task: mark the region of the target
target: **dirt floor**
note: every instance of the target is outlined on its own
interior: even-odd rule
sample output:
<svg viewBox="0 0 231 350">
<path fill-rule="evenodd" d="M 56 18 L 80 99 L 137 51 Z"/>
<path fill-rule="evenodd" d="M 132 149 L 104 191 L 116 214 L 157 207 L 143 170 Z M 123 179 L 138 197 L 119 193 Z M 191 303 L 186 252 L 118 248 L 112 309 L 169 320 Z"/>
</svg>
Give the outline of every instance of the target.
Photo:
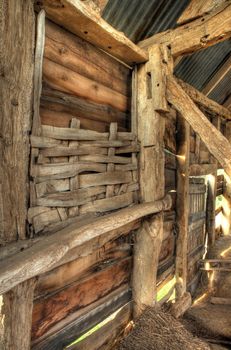
<svg viewBox="0 0 231 350">
<path fill-rule="evenodd" d="M 218 350 L 231 349 L 231 305 L 215 305 L 211 303 L 211 297 L 231 298 L 231 272 L 222 272 L 204 272 L 203 283 L 198 288 L 196 299 L 193 305 L 185 314 L 182 319 L 177 320 L 164 310 L 149 308 L 135 325 L 133 330 L 121 343 L 118 350 L 202 350 L 206 349 Z M 222 237 L 217 241 L 207 257 L 211 259 L 231 259 L 231 236 L 226 237 Z"/>
</svg>

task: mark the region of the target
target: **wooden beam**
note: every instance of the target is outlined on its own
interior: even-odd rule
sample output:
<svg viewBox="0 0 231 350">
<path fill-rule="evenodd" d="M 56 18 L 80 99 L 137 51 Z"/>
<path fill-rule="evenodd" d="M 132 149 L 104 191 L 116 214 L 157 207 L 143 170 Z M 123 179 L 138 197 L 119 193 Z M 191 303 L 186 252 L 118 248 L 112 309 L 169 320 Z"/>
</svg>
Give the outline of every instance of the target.
<svg viewBox="0 0 231 350">
<path fill-rule="evenodd" d="M 217 169 L 217 165 L 215 164 L 191 164 L 189 170 L 189 176 L 202 176 L 211 174 L 215 173 Z"/>
<path fill-rule="evenodd" d="M 195 103 L 200 107 L 200 106 L 206 109 L 209 113 L 216 114 L 228 120 L 231 120 L 231 113 L 228 109 L 214 101 L 210 99 L 202 93 L 196 89 L 194 87 L 179 79 L 176 79 L 177 82 Z"/>
<path fill-rule="evenodd" d="M 208 177 L 207 190 L 207 195 L 206 216 L 206 228 L 208 236 L 208 245 L 209 249 L 214 245 L 216 237 L 215 219 L 216 213 L 216 207 L 217 185 L 217 173 L 218 163 L 216 159 L 212 159 L 214 167 L 215 167 L 214 171 L 210 173 L 210 176 Z M 221 121 L 219 116 L 213 117 L 212 124 L 218 129 L 216 130 L 220 130 L 220 127 Z"/>
<path fill-rule="evenodd" d="M 190 127 L 188 123 L 179 114 L 177 122 L 177 192 L 176 215 L 176 220 L 178 231 L 176 246 L 176 295 L 177 299 L 181 299 L 184 295 L 186 291 L 187 281 L 187 273 L 188 269 L 187 258 L 188 230 L 189 206 L 189 162 L 190 140 Z"/>
<path fill-rule="evenodd" d="M 8 350 L 13 349 L 27 350 L 31 349 L 31 333 L 32 321 L 33 299 L 34 295 L 35 279 L 31 279 L 20 284 L 4 295 L 4 303 L 3 307 L 4 321 L 4 349 Z"/>
<path fill-rule="evenodd" d="M 1 95 L 0 99 L 1 109 L 1 114 L 0 133 L 1 137 L 0 148 L 0 244 L 26 237 L 26 223 L 28 192 L 28 174 L 29 152 L 29 135 L 32 112 L 33 75 L 34 65 L 33 59 L 34 55 L 34 25 L 35 21 L 33 0 L 3 0 L 0 4 L 1 30 L 0 50 L 1 54 Z M 17 50 L 15 50 L 15 42 L 19 43 Z"/>
<path fill-rule="evenodd" d="M 191 0 L 189 4 L 183 12 L 177 21 L 177 24 L 181 25 L 182 24 L 186 23 L 201 17 L 213 11 L 223 4 L 226 0 Z"/>
<path fill-rule="evenodd" d="M 159 112 L 163 112 L 168 110 L 166 98 L 166 80 L 167 68 L 169 61 L 169 49 L 156 45 L 149 50 L 149 61 L 144 65 L 138 68 L 137 77 L 137 93 L 138 139 L 141 143 L 140 160 L 140 201 L 147 202 L 160 199 L 164 197 L 165 189 L 164 168 L 165 164 L 164 155 L 164 137 L 165 123 L 164 119 Z M 134 317 L 138 317 L 147 306 L 152 306 L 155 304 L 156 294 L 158 260 L 163 236 L 163 216 L 160 214 L 145 221 L 136 236 L 136 242 L 134 250 L 133 287 L 134 311 Z"/>
<path fill-rule="evenodd" d="M 101 16 L 108 2 L 108 0 L 81 0 L 83 3 L 89 6 L 90 6 L 97 12 L 98 12 Z"/>
<path fill-rule="evenodd" d="M 203 88 L 202 93 L 206 95 L 207 96 L 213 91 L 224 77 L 230 72 L 231 68 L 231 55 L 220 68 L 215 74 L 205 87 Z"/>
<path fill-rule="evenodd" d="M 122 33 L 116 30 L 100 17 L 101 16 L 89 6 L 87 6 L 80 0 L 63 0 L 59 1 L 55 5 L 53 0 L 43 0 L 39 2 L 40 8 L 44 8 L 46 12 L 47 17 L 56 23 L 89 42 L 99 47 L 105 51 L 126 63 L 132 65 L 135 63 L 145 62 L 148 58 L 146 52 L 140 48 L 131 41 Z"/>
<path fill-rule="evenodd" d="M 194 52 L 205 48 L 227 39 L 231 36 L 231 5 L 229 1 L 224 6 L 213 13 L 205 16 L 190 23 L 191 24 L 186 24 L 175 29 L 168 30 L 162 33 L 157 34 L 140 42 L 139 45 L 142 48 L 146 48 L 156 44 L 164 44 L 171 47 L 172 56 L 176 57 L 185 54 L 190 54 Z"/>
<path fill-rule="evenodd" d="M 142 217 L 169 209 L 171 206 L 171 197 L 167 195 L 164 200 L 136 205 L 130 208 L 122 209 L 115 213 L 102 217 L 85 220 L 85 222 L 75 223 L 64 229 L 35 243 L 33 246 L 1 262 L 0 271 L 0 294 L 3 294 L 15 286 L 24 281 L 40 274 L 51 270 L 55 267 L 59 266 L 58 263 L 62 261 L 68 254 L 71 250 L 75 248 L 76 257 L 81 257 L 81 254 L 86 254 L 86 246 L 89 254 L 94 250 L 94 245 L 99 248 L 107 241 L 120 235 L 118 228 L 119 228 Z"/>
<path fill-rule="evenodd" d="M 167 94 L 169 102 L 180 112 L 185 119 L 190 124 L 193 129 L 200 137 L 212 155 L 214 156 L 224 169 L 229 177 L 231 177 L 231 146 L 227 139 L 218 131 L 216 127 L 212 125 L 209 121 L 193 102 L 190 98 L 184 91 L 177 83 L 173 76 L 168 76 L 167 85 Z"/>
</svg>

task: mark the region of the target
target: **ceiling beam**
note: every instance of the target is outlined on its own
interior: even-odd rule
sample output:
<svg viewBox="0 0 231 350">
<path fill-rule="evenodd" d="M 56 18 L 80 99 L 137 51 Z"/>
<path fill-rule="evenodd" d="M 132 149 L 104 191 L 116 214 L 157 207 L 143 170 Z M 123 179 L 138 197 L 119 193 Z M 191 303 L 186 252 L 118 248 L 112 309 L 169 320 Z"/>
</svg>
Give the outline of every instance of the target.
<svg viewBox="0 0 231 350">
<path fill-rule="evenodd" d="M 183 12 L 177 21 L 177 24 L 181 25 L 201 17 L 213 11 L 223 4 L 227 0 L 191 0 L 189 4 Z"/>
<path fill-rule="evenodd" d="M 142 49 L 136 45 L 121 32 L 120 32 L 115 29 L 104 20 L 97 11 L 93 10 L 91 6 L 84 4 L 84 2 L 80 0 L 61 0 L 57 1 L 51 0 L 41 0 L 39 3 L 39 7 L 44 9 L 46 13 L 46 16 L 54 22 L 60 25 L 66 29 L 82 38 L 107 52 L 111 55 L 128 64 L 131 65 L 144 62 L 148 60 L 148 54 Z"/>
<path fill-rule="evenodd" d="M 207 96 L 213 91 L 224 77 L 228 74 L 231 69 L 231 55 L 220 68 L 209 81 L 207 85 L 203 88 L 202 92 Z"/>
<path fill-rule="evenodd" d="M 225 40 L 231 37 L 231 4 L 230 1 L 211 14 L 206 15 L 199 19 L 193 21 L 180 27 L 162 32 L 140 42 L 139 45 L 142 48 L 147 48 L 155 44 L 164 44 L 171 47 L 171 51 L 174 58 L 182 55 L 189 54 L 213 45 L 217 43 Z"/>
<path fill-rule="evenodd" d="M 176 79 L 177 82 L 183 89 L 194 102 L 205 109 L 211 114 L 216 114 L 223 118 L 227 120 L 231 120 L 231 113 L 228 109 L 214 101 L 210 99 L 192 86 L 179 79 Z"/>
</svg>

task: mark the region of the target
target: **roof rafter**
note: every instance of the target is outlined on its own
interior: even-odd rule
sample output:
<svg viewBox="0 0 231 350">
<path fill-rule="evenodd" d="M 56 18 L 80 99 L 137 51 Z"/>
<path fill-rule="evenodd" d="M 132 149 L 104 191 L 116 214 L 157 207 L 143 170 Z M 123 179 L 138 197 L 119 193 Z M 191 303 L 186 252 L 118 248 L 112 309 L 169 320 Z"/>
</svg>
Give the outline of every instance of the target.
<svg viewBox="0 0 231 350">
<path fill-rule="evenodd" d="M 165 31 L 165 32 L 157 34 L 140 42 L 139 45 L 142 48 L 146 48 L 155 44 L 164 44 L 171 47 L 172 56 L 176 58 L 181 55 L 189 54 L 213 45 L 217 43 L 225 40 L 231 37 L 231 3 L 230 1 L 212 13 L 204 16 L 189 23 L 181 26 L 175 29 Z"/>
<path fill-rule="evenodd" d="M 178 19 L 177 24 L 184 24 L 201 17 L 204 15 L 209 13 L 213 11 L 223 4 L 223 3 L 228 2 L 225 0 L 191 0 L 189 4 Z"/>
</svg>

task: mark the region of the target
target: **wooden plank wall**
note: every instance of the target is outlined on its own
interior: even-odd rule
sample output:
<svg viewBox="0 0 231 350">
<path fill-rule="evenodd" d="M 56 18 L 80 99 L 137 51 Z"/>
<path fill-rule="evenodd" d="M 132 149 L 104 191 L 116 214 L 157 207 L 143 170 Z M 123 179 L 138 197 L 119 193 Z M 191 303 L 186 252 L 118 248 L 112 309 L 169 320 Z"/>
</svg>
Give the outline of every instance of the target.
<svg viewBox="0 0 231 350">
<path fill-rule="evenodd" d="M 123 65 L 92 45 L 47 20 L 45 33 L 46 33 L 43 70 L 43 86 L 40 112 L 43 125 L 52 125 L 58 127 L 69 127 L 71 119 L 75 117 L 80 120 L 82 128 L 98 131 L 108 131 L 110 122 L 117 122 L 119 131 L 124 131 L 129 129 L 130 116 L 131 76 L 131 71 Z"/>
<path fill-rule="evenodd" d="M 130 283 L 132 268 L 133 240 L 135 230 L 140 226 L 140 222 L 135 222 L 124 227 L 120 230 L 121 238 L 108 242 L 100 249 L 95 248 L 92 254 L 81 259 L 73 260 L 50 272 L 39 276 L 35 290 L 32 326 L 32 349 L 61 349 L 96 325 L 117 310 L 130 302 L 132 297 Z M 127 68 L 90 44 L 75 36 L 49 21 L 46 21 L 46 36 L 43 69 L 43 85 L 40 108 L 42 131 L 49 132 L 63 128 L 67 131 L 73 118 L 79 119 L 82 129 L 94 132 L 107 133 L 110 129 L 110 124 L 114 122 L 118 123 L 118 133 L 130 131 L 131 118 L 130 114 L 131 80 L 131 71 Z M 174 200 L 172 210 L 165 214 L 164 231 L 164 237 L 160 257 L 160 263 L 158 271 L 158 284 L 164 283 L 169 276 L 174 274 L 174 262 L 175 240 L 174 232 L 175 212 L 175 193 L 171 192 Z M 166 150 L 166 193 L 176 189 L 176 147 L 175 136 L 176 114 L 172 109 L 166 120 L 165 146 Z M 117 317 L 112 326 L 114 330 L 111 334 L 111 339 L 118 336 L 118 330 L 124 329 L 125 323 L 131 316 L 131 309 L 126 307 L 122 313 L 123 317 Z M 38 146 L 39 152 L 36 156 L 36 163 L 41 152 L 46 159 L 47 153 L 51 152 L 51 147 L 41 148 L 42 138 L 32 136 L 32 145 L 34 149 Z M 125 158 L 130 154 L 128 150 L 119 155 Z M 43 190 L 40 182 L 35 181 L 35 186 Z M 64 182 L 59 190 L 66 191 Z M 57 145 L 53 145 L 52 149 L 57 152 Z M 66 147 L 66 140 L 61 147 Z M 57 129 L 49 129 L 50 125 Z M 79 145 L 73 143 L 73 148 Z M 37 220 L 40 226 L 41 221 Z"/>
</svg>

